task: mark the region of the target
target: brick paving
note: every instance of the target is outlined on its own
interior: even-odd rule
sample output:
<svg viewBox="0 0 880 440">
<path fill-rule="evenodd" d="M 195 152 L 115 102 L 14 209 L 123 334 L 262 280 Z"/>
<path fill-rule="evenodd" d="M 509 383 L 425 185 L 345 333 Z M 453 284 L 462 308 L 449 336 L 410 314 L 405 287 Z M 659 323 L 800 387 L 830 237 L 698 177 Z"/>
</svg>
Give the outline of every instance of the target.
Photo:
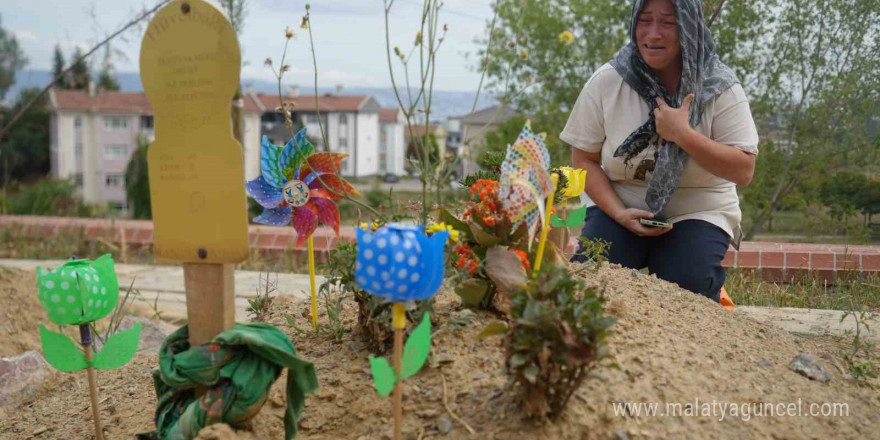
<svg viewBox="0 0 880 440">
<path fill-rule="evenodd" d="M 740 250 L 729 249 L 722 263 L 727 267 L 758 271 L 764 281 L 786 282 L 808 275 L 833 283 L 845 272 L 880 273 L 880 246 L 860 245 L 752 242 L 743 242 Z M 151 247 L 153 242 L 153 223 L 149 221 L 5 215 L 0 217 L 0 231 L 9 231 L 12 235 L 33 238 L 45 237 L 60 233 L 80 233 L 86 241 L 95 241 L 99 239 L 119 245 L 123 243 L 131 248 Z M 295 234 L 292 228 L 251 225 L 249 231 L 251 249 L 259 255 L 274 256 L 291 252 L 298 259 L 306 250 L 305 244 L 297 247 Z M 342 228 L 338 238 L 330 228 L 320 227 L 313 235 L 317 260 L 325 260 L 328 252 L 342 240 L 352 241 L 355 237 L 352 228 Z"/>
</svg>

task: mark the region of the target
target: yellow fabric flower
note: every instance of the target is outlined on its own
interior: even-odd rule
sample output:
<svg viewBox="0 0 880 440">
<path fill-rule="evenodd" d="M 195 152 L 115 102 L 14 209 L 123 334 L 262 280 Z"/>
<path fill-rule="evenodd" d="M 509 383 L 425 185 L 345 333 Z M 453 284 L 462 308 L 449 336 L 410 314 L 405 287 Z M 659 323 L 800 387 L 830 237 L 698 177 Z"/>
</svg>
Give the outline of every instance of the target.
<svg viewBox="0 0 880 440">
<path fill-rule="evenodd" d="M 567 46 L 571 44 L 573 42 L 574 38 L 573 34 L 569 31 L 568 30 L 561 32 L 558 37 L 559 42 Z"/>
<path fill-rule="evenodd" d="M 564 197 L 567 198 L 579 197 L 585 190 L 586 177 L 587 171 L 582 169 L 577 169 L 570 167 L 560 167 L 560 170 L 567 179 L 567 185 L 563 193 Z"/>
<path fill-rule="evenodd" d="M 443 222 L 439 222 L 437 223 L 432 223 L 426 227 L 426 232 L 429 234 L 433 234 L 440 231 L 444 231 L 444 230 L 449 232 L 449 239 L 453 242 L 458 242 L 460 237 L 460 231 L 456 230 L 451 226 L 447 225 Z"/>
</svg>

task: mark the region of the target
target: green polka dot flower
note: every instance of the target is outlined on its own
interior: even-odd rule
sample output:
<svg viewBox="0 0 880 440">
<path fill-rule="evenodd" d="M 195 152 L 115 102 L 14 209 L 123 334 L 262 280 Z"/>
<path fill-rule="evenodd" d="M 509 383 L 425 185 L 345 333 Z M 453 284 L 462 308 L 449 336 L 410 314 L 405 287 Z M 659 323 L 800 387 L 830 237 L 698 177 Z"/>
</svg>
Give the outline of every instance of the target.
<svg viewBox="0 0 880 440">
<path fill-rule="evenodd" d="M 52 270 L 37 268 L 38 296 L 51 321 L 60 325 L 79 325 L 100 319 L 109 314 L 117 305 L 119 293 L 118 283 L 114 269 L 114 263 L 110 255 L 106 254 L 94 260 L 72 260 Z"/>
</svg>

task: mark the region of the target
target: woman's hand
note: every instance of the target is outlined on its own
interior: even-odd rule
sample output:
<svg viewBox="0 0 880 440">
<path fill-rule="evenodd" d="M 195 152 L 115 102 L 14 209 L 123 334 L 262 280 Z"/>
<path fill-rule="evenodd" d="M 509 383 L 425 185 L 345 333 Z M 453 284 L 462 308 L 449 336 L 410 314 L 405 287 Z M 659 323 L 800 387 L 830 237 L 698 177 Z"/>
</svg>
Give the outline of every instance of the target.
<svg viewBox="0 0 880 440">
<path fill-rule="evenodd" d="M 632 208 L 628 208 L 619 212 L 613 217 L 616 222 L 637 235 L 643 237 L 653 237 L 661 235 L 672 230 L 672 223 L 668 228 L 654 227 L 648 227 L 640 223 L 639 218 L 651 219 L 655 216 L 651 212 Z"/>
<path fill-rule="evenodd" d="M 656 130 L 660 137 L 669 142 L 673 142 L 680 145 L 682 140 L 692 129 L 689 122 L 689 108 L 694 99 L 694 94 L 689 94 L 684 100 L 680 108 L 675 108 L 671 107 L 661 98 L 655 98 L 658 106 L 654 111 Z"/>
</svg>

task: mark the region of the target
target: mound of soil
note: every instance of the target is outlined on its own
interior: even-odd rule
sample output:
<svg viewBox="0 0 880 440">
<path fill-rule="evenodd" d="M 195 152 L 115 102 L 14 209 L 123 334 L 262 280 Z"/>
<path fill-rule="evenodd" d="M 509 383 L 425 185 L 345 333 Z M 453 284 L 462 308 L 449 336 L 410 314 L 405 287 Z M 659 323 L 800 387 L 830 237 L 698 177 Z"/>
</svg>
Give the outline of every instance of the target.
<svg viewBox="0 0 880 440">
<path fill-rule="evenodd" d="M 438 293 L 435 313 L 441 325 L 436 328 L 429 366 L 404 383 L 404 432 L 407 438 L 504 439 L 537 438 L 563 439 L 658 438 L 870 438 L 880 431 L 880 394 L 846 379 L 839 353 L 845 342 L 830 338 L 793 335 L 730 312 L 704 298 L 652 277 L 619 268 L 605 267 L 598 271 L 577 269 L 590 285 L 606 287 L 608 311 L 619 318 L 609 343 L 620 369 L 601 369 L 576 392 L 564 414 L 556 421 L 529 420 L 519 411 L 503 371 L 503 349 L 499 339 L 478 340 L 477 334 L 496 317 L 488 313 L 461 310 L 458 298 L 447 289 Z M 301 439 L 389 439 L 392 415 L 390 398 L 379 398 L 372 387 L 367 352 L 350 332 L 339 343 L 325 335 L 297 333 L 285 323 L 284 312 L 300 317 L 309 304 L 283 296 L 274 302 L 268 321 L 289 334 L 301 356 L 314 362 L 323 388 L 308 397 L 299 433 Z M 5 415 L 0 423 L 0 438 L 92 439 L 85 374 L 73 374 L 65 382 Z M 132 363 L 116 371 L 97 374 L 102 391 L 102 416 L 110 438 L 124 438 L 153 429 L 152 412 L 156 401 L 149 372 L 156 363 L 153 357 L 140 354 Z M 799 400 L 805 413 L 811 403 L 846 403 L 848 416 L 760 416 L 753 412 L 749 418 L 702 413 L 703 404 L 797 404 Z M 274 385 L 268 402 L 252 424 L 253 433 L 238 434 L 226 428 L 212 428 L 209 438 L 283 438 L 284 378 Z M 815 382 L 790 370 L 789 363 L 800 352 L 810 353 L 832 376 L 830 383 Z M 615 413 L 615 403 L 660 403 L 656 416 Z M 344 327 L 353 328 L 356 318 L 353 302 L 347 303 L 342 316 Z M 662 417 L 667 403 L 681 405 L 681 415 Z M 697 409 L 696 415 L 686 415 L 688 407 Z"/>
<path fill-rule="evenodd" d="M 27 351 L 40 349 L 38 325 L 42 323 L 49 323 L 48 317 L 42 308 L 36 294 L 36 274 L 32 272 L 25 272 L 12 269 L 0 268 L 0 358 L 15 356 Z"/>
</svg>

